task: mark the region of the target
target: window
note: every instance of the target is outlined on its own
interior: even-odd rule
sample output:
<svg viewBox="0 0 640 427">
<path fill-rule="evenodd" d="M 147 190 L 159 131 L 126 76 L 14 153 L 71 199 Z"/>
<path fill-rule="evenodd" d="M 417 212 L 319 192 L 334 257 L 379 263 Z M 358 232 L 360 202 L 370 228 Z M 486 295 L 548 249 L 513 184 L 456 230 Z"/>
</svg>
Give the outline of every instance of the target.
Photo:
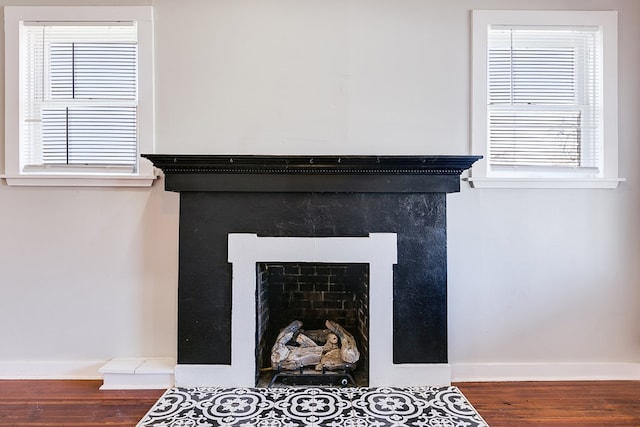
<svg viewBox="0 0 640 427">
<path fill-rule="evenodd" d="M 473 11 L 472 144 L 474 154 L 484 154 L 484 159 L 475 166 L 469 179 L 473 187 L 496 187 L 615 188 L 619 182 L 617 164 L 617 12 L 517 11 Z"/>
<path fill-rule="evenodd" d="M 139 186 L 150 185 L 154 177 L 152 164 L 140 157 L 140 152 L 153 152 L 153 125 L 152 12 L 150 7 L 5 7 L 6 57 L 6 136 L 5 140 L 6 166 L 5 178 L 10 185 L 60 185 Z"/>
</svg>

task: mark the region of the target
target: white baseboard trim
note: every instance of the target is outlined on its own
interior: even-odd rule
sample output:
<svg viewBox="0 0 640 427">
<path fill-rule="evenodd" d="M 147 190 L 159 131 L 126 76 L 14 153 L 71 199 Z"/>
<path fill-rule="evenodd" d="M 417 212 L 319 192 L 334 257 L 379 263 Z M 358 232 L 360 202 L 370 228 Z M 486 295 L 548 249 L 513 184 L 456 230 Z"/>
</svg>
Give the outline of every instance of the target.
<svg viewBox="0 0 640 427">
<path fill-rule="evenodd" d="M 564 380 L 568 381 L 577 380 L 640 380 L 640 363 L 450 363 L 451 382 L 494 381 L 543 381 Z M 0 361 L 0 379 L 103 379 L 103 374 L 99 371 L 110 361 L 104 360 L 79 360 L 75 361 Z M 158 375 L 163 376 L 162 384 L 156 384 L 164 386 L 166 382 L 166 376 L 174 374 L 166 371 L 166 367 L 164 363 L 159 366 L 152 362 L 144 368 L 137 367 L 139 373 L 145 372 L 150 375 L 148 379 Z M 187 383 L 204 381 L 202 376 L 197 381 L 193 378 L 183 378 Z M 114 378 L 121 374 L 128 374 L 115 370 Z M 178 364 L 177 371 L 182 366 Z"/>
<path fill-rule="evenodd" d="M 479 363 L 475 364 L 451 363 L 452 382 L 462 382 L 517 381 L 568 381 L 591 380 L 640 380 L 640 363 Z"/>
<path fill-rule="evenodd" d="M 102 379 L 99 369 L 108 361 L 104 360 L 79 360 L 75 361 L 0 361 L 0 379 Z"/>
</svg>

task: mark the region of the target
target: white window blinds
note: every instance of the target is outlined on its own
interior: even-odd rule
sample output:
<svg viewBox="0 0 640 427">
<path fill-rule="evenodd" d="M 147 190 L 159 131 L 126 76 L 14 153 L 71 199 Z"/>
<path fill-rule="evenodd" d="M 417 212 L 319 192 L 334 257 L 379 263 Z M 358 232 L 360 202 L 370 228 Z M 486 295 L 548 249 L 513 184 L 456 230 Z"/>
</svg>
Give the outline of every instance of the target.
<svg viewBox="0 0 640 427">
<path fill-rule="evenodd" d="M 488 31 L 488 115 L 489 163 L 492 168 L 510 167 L 541 169 L 552 166 L 556 171 L 563 168 L 574 170 L 578 168 L 597 169 L 599 165 L 601 146 L 600 126 L 601 69 L 597 27 L 581 27 L 561 28 L 557 27 L 501 26 L 491 25 Z"/>
<path fill-rule="evenodd" d="M 78 25 L 59 23 L 26 23 L 22 28 L 23 48 L 22 100 L 23 131 L 22 136 L 22 162 L 24 168 L 104 168 L 134 171 L 137 163 L 137 29 L 135 23 L 89 23 Z"/>
</svg>

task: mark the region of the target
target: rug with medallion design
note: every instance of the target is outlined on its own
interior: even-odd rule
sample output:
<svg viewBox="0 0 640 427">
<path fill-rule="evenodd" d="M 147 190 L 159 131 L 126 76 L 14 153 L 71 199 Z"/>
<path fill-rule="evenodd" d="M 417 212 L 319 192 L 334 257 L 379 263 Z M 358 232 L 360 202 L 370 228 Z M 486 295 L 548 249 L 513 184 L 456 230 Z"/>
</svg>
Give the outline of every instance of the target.
<svg viewBox="0 0 640 427">
<path fill-rule="evenodd" d="M 216 387 L 196 388 L 172 388 L 165 393 L 138 424 L 137 427 L 285 427 L 370 427 L 402 427 L 406 426 L 427 427 L 475 427 L 488 426 L 473 407 L 455 386 L 440 387 L 366 387 L 348 388 L 326 387 L 223 388 Z"/>
</svg>

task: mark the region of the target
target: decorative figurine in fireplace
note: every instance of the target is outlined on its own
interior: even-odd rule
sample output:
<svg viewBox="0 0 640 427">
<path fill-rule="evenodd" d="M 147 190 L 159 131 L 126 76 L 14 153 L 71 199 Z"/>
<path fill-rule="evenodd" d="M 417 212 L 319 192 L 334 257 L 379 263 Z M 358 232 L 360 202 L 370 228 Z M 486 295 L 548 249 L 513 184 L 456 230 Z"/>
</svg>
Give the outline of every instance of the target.
<svg viewBox="0 0 640 427">
<path fill-rule="evenodd" d="M 317 373 L 306 373 L 307 376 L 319 377 L 329 371 L 343 371 L 347 378 L 353 382 L 349 372 L 355 368 L 360 356 L 354 337 L 336 322 L 328 320 L 324 323 L 327 329 L 306 331 L 302 329 L 303 322 L 296 320 L 281 330 L 272 349 L 271 356 L 272 369 L 279 373 L 283 371 L 299 371 L 299 375 L 305 375 L 305 369 L 311 369 Z"/>
</svg>

